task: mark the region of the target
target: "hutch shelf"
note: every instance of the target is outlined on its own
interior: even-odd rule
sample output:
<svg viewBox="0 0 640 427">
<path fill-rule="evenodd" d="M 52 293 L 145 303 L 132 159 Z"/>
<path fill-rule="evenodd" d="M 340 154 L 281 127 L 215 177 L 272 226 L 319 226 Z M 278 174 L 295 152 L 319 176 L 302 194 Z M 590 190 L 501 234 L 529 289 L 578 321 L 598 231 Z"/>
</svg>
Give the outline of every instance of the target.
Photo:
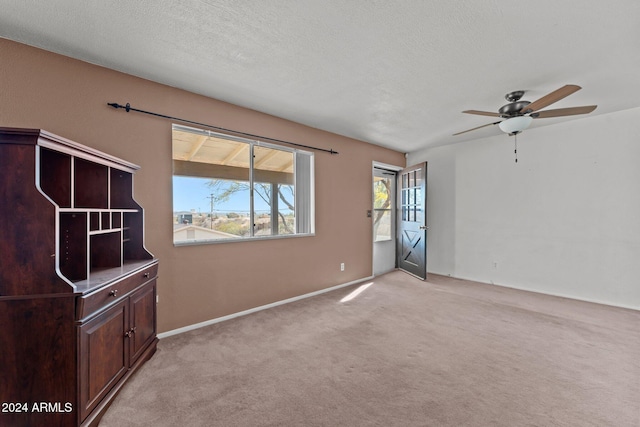
<svg viewBox="0 0 640 427">
<path fill-rule="evenodd" d="M 0 128 L 0 357 L 0 425 L 21 426 L 95 426 L 124 383 L 156 351 L 156 285 L 158 262 L 144 247 L 144 211 L 133 198 L 133 178 L 138 166 L 83 145 L 38 129 Z"/>
</svg>

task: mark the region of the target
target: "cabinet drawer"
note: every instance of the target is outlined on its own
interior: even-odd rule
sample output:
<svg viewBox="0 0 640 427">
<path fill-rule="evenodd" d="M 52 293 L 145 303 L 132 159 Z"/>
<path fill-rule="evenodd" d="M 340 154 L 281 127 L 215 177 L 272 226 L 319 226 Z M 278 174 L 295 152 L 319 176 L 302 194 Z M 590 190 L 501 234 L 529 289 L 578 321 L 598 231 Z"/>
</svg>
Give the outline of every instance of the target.
<svg viewBox="0 0 640 427">
<path fill-rule="evenodd" d="M 117 301 L 141 285 L 157 277 L 158 264 L 156 263 L 143 269 L 134 272 L 130 275 L 126 276 L 119 280 L 92 293 L 78 298 L 78 303 L 76 307 L 76 318 L 80 320 L 85 318 L 90 315 L 99 311 Z"/>
</svg>

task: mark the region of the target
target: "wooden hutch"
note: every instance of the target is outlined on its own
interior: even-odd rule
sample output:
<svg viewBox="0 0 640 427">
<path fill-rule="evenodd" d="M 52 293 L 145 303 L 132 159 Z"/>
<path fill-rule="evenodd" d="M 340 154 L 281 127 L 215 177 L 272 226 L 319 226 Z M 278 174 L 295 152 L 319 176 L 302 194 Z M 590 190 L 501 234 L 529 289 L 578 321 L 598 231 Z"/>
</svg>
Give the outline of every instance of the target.
<svg viewBox="0 0 640 427">
<path fill-rule="evenodd" d="M 42 130 L 30 129 L 0 128 L 0 405 L 0 426 L 95 426 L 123 384 L 156 351 L 156 284 L 158 261 L 144 248 L 144 225 L 143 210 L 133 198 L 133 174 L 140 168 L 133 164 Z"/>
</svg>

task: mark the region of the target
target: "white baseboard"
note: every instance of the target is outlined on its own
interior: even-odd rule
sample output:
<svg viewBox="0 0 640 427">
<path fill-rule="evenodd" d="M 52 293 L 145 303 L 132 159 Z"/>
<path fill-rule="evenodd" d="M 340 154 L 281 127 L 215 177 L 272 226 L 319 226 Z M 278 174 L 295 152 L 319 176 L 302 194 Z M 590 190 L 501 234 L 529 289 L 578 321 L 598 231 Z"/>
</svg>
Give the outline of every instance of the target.
<svg viewBox="0 0 640 427">
<path fill-rule="evenodd" d="M 620 308 L 640 311 L 640 306 L 636 306 L 621 304 L 615 302 L 605 301 L 595 299 L 585 298 L 569 294 L 544 291 L 538 289 L 502 284 L 500 283 L 488 282 L 472 278 L 461 276 L 453 276 L 449 274 L 434 273 L 434 274 L 451 277 L 451 278 L 469 281 L 473 281 L 479 283 L 507 288 L 535 293 L 557 297 L 565 298 L 574 300 Z"/>
<path fill-rule="evenodd" d="M 158 334 L 157 337 L 161 339 L 193 330 L 221 322 L 260 311 L 308 298 L 349 286 L 368 280 L 373 279 L 373 275 L 346 283 L 294 297 L 243 311 L 236 313 L 183 327 Z"/>
</svg>

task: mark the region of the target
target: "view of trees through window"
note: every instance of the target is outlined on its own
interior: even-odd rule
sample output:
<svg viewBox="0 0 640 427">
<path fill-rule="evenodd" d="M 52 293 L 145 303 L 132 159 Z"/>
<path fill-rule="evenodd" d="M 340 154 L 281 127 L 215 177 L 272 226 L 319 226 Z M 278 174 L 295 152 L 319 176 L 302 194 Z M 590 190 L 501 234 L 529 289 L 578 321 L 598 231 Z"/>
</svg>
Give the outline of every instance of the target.
<svg viewBox="0 0 640 427">
<path fill-rule="evenodd" d="M 312 154 L 230 137 L 174 126 L 173 137 L 173 202 L 174 243 L 190 243 L 213 240 L 304 234 L 312 232 Z"/>
<path fill-rule="evenodd" d="M 250 209 L 250 183 L 246 181 L 231 181 L 219 179 L 210 179 L 205 184 L 211 192 L 209 196 L 210 206 L 209 212 L 204 215 L 199 215 L 195 224 L 199 226 L 242 237 L 249 237 L 251 232 Z M 254 235 L 272 235 L 295 234 L 294 185 L 262 183 L 255 183 L 253 187 L 254 197 L 260 199 L 253 202 L 258 208 L 254 209 Z M 224 206 L 233 198 L 239 206 L 245 205 L 247 209 L 219 209 L 218 206 Z M 271 216 L 275 213 L 277 217 L 275 224 Z M 274 232 L 274 224 L 278 226 Z"/>
<path fill-rule="evenodd" d="M 391 240 L 392 236 L 391 229 L 392 223 L 391 219 L 392 212 L 391 208 L 392 198 L 392 180 L 388 177 L 381 177 L 375 176 L 373 186 L 374 194 L 374 242 L 380 241 Z"/>
</svg>

